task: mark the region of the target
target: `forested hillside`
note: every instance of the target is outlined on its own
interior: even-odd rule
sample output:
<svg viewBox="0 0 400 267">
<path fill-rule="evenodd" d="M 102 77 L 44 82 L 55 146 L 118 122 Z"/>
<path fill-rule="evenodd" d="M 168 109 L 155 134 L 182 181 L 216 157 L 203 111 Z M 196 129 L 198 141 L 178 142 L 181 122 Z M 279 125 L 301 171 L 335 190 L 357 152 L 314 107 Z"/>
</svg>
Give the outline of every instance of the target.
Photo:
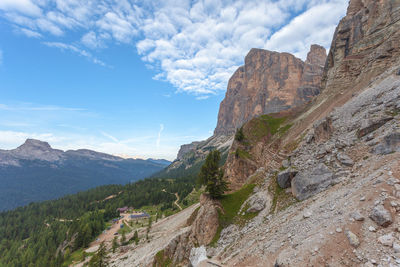
<svg viewBox="0 0 400 267">
<path fill-rule="evenodd" d="M 57 200 L 31 204 L 11 211 L 0 213 L 0 266 L 61 266 L 73 251 L 85 247 L 100 233 L 105 229 L 106 222 L 118 216 L 116 211 L 117 207 L 130 206 L 139 209 L 144 206 L 158 205 L 160 213 L 173 208 L 173 201 L 177 200 L 171 192 L 178 193 L 181 200 L 185 201 L 185 197 L 194 189 L 195 183 L 193 176 L 189 178 L 169 179 L 147 179 L 123 186 L 119 185 L 111 185 L 103 186 L 73 195 L 66 196 Z M 110 195 L 115 195 L 115 197 L 105 200 Z"/>
</svg>

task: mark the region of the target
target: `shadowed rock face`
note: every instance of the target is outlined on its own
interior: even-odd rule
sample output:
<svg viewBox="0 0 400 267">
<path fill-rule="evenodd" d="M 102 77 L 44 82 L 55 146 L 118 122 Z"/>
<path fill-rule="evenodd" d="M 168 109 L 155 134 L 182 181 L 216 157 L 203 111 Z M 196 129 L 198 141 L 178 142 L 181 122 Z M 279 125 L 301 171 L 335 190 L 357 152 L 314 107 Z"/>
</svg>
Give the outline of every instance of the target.
<svg viewBox="0 0 400 267">
<path fill-rule="evenodd" d="M 328 88 L 330 93 L 343 92 L 354 87 L 362 88 L 368 85 L 371 80 L 385 71 L 390 67 L 399 59 L 400 53 L 400 1 L 396 0 L 351 0 L 347 11 L 347 15 L 341 20 L 335 32 L 328 57 L 326 63 L 324 75 L 322 83 L 322 88 Z"/>
<path fill-rule="evenodd" d="M 320 84 L 323 68 L 326 58 L 326 52 L 323 47 L 316 45 L 312 45 L 309 53 L 305 62 L 288 53 L 281 53 L 258 49 L 251 49 L 245 59 L 245 65 L 239 68 L 230 79 L 225 98 L 221 103 L 218 118 L 218 122 L 214 134 L 217 135 L 223 134 L 228 135 L 234 133 L 236 129 L 252 118 L 259 115 L 278 112 L 301 105 L 309 100 L 320 92 Z"/>
</svg>

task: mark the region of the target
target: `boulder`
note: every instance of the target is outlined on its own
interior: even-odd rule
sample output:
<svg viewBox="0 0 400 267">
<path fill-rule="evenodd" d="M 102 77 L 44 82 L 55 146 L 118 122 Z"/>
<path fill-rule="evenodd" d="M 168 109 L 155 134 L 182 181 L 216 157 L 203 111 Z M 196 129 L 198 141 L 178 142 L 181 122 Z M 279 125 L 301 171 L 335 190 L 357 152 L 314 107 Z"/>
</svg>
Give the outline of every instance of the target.
<svg viewBox="0 0 400 267">
<path fill-rule="evenodd" d="M 288 169 L 281 172 L 277 175 L 277 181 L 278 185 L 282 188 L 288 188 L 291 186 L 291 182 L 292 180 L 298 172 L 295 170 L 291 168 Z"/>
<path fill-rule="evenodd" d="M 379 118 L 371 120 L 366 120 L 362 122 L 361 127 L 358 131 L 356 135 L 360 138 L 367 135 L 372 132 L 376 130 L 385 124 L 389 121 L 393 119 L 393 117 L 389 116 L 390 117 L 384 116 Z"/>
<path fill-rule="evenodd" d="M 303 200 L 308 198 L 324 190 L 335 183 L 335 176 L 325 164 L 321 163 L 316 167 L 309 171 L 303 171 L 298 173 L 292 180 L 291 186 L 293 195 L 299 200 Z"/>
<path fill-rule="evenodd" d="M 349 156 L 342 152 L 341 152 L 337 154 L 337 158 L 339 162 L 343 165 L 348 166 L 350 167 L 354 165 L 354 162 L 353 161 Z"/>
<path fill-rule="evenodd" d="M 399 69 L 396 74 L 399 76 L 400 76 L 400 69 Z"/>
<path fill-rule="evenodd" d="M 252 213 L 261 211 L 262 210 L 267 207 L 268 208 L 270 208 L 271 204 L 271 201 L 269 196 L 267 192 L 263 191 L 261 191 L 254 194 L 243 204 L 244 206 L 242 207 L 248 207 L 246 211 L 247 212 L 252 212 Z"/>
<path fill-rule="evenodd" d="M 378 238 L 378 242 L 385 246 L 387 246 L 392 247 L 394 240 L 395 240 L 392 233 L 388 233 L 390 234 L 383 235 Z"/>
<path fill-rule="evenodd" d="M 360 242 L 358 238 L 354 233 L 350 231 L 346 231 L 346 237 L 348 238 L 350 245 L 356 248 L 360 245 Z"/>
<path fill-rule="evenodd" d="M 318 121 L 313 125 L 314 131 L 314 139 L 317 143 L 320 142 L 325 141 L 329 139 L 334 130 L 332 124 L 332 120 L 330 117 L 326 117 L 323 119 Z"/>
<path fill-rule="evenodd" d="M 358 211 L 354 211 L 356 212 L 351 213 L 350 217 L 351 215 L 351 219 L 352 218 L 357 221 L 364 221 L 364 216 Z"/>
<path fill-rule="evenodd" d="M 370 218 L 376 223 L 381 226 L 385 227 L 389 226 L 393 222 L 391 214 L 388 210 L 387 211 L 383 205 L 378 205 L 373 208 L 371 214 L 370 213 Z"/>
<path fill-rule="evenodd" d="M 372 151 L 373 153 L 378 154 L 384 155 L 385 154 L 389 154 L 398 151 L 400 152 L 400 133 L 398 132 L 394 132 L 385 136 L 381 142 L 381 143 L 376 146 Z"/>
</svg>

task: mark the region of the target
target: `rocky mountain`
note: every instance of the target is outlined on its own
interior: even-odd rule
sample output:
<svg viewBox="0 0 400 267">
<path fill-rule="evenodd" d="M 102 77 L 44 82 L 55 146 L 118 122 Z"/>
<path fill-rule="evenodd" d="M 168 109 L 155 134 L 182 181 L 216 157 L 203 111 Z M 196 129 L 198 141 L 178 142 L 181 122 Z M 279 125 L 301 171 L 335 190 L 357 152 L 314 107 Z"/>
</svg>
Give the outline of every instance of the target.
<svg viewBox="0 0 400 267">
<path fill-rule="evenodd" d="M 186 144 L 182 145 L 177 155 L 177 159 L 173 162 L 166 168 L 152 176 L 159 178 L 180 178 L 185 177 L 190 178 L 193 180 L 197 180 L 197 176 L 203 163 L 204 163 L 206 157 L 211 150 L 218 149 L 222 154 L 221 164 L 225 163 L 225 161 L 228 156 L 228 152 L 233 141 L 233 136 L 229 136 L 221 135 L 215 136 L 215 135 L 203 141 L 195 141 L 190 144 Z"/>
<path fill-rule="evenodd" d="M 219 149 L 223 155 L 223 162 L 228 156 L 228 150 L 232 144 L 235 131 L 245 123 L 255 117 L 265 114 L 274 113 L 299 107 L 310 101 L 314 96 L 319 94 L 322 75 L 326 57 L 326 49 L 318 45 L 312 45 L 305 62 L 288 53 L 281 53 L 258 49 L 251 49 L 245 59 L 245 65 L 239 68 L 233 75 L 229 81 L 225 98 L 221 103 L 218 115 L 218 122 L 213 136 L 204 141 L 198 141 L 187 144 L 181 146 L 176 159 L 169 167 L 156 176 L 169 177 L 187 175 L 198 172 L 208 152 L 213 149 Z"/>
<path fill-rule="evenodd" d="M 346 16 L 341 20 L 334 34 L 330 51 L 325 64 L 320 56 L 309 55 L 308 60 L 311 64 L 324 65 L 320 93 L 308 105 L 284 110 L 295 105 L 302 95 L 297 90 L 302 83 L 301 71 L 297 71 L 297 79 L 291 80 L 288 71 L 286 79 L 273 79 L 286 72 L 278 67 L 274 68 L 279 75 L 261 71 L 260 61 L 252 55 L 261 54 L 264 59 L 282 58 L 294 70 L 301 70 L 301 62 L 290 55 L 253 49 L 246 58 L 246 64 L 237 71 L 230 81 L 227 96 L 222 104 L 216 134 L 231 133 L 244 122 L 242 140 L 232 140 L 224 168 L 226 177 L 230 182 L 231 192 L 217 201 L 203 196 L 199 208 L 194 211 L 187 225 L 182 226 L 170 242 L 156 245 L 162 249 L 134 262 L 144 265 L 163 266 L 167 263 L 186 266 L 399 266 L 400 238 L 398 230 L 400 203 L 400 2 L 392 0 L 351 0 Z M 280 93 L 278 98 L 285 101 L 263 102 L 275 94 L 257 94 L 257 88 L 267 89 L 271 84 L 279 88 L 286 88 L 289 98 Z M 116 266 L 123 266 L 134 259 L 128 254 L 118 258 Z M 306 79 L 308 86 L 319 79 L 311 73 Z M 192 152 L 196 150 L 196 145 L 183 148 Z M 296 81 L 294 87 L 285 87 L 289 81 Z M 264 115 L 269 110 L 275 113 Z"/>
<path fill-rule="evenodd" d="M 223 134 L 228 135 L 232 134 L 247 121 L 254 117 L 264 114 L 275 113 L 295 107 L 297 107 L 309 101 L 314 96 L 319 94 L 320 90 L 320 83 L 326 57 L 326 52 L 323 47 L 316 45 L 312 45 L 305 62 L 288 53 L 281 53 L 258 49 L 252 49 L 245 58 L 245 64 L 236 71 L 229 81 L 225 98 L 221 103 L 218 115 L 218 122 L 214 134 L 217 135 Z"/>
<path fill-rule="evenodd" d="M 161 170 L 167 166 L 169 162 L 162 160 L 157 160 L 125 159 L 118 157 L 85 149 L 64 151 L 52 148 L 47 142 L 31 139 L 27 139 L 25 143 L 15 149 L 9 150 L 0 150 L 0 182 L 5 186 L 0 188 L 0 210 L 10 209 L 36 201 L 52 199 L 101 185 L 110 184 L 123 184 L 141 179 L 149 176 Z"/>
</svg>

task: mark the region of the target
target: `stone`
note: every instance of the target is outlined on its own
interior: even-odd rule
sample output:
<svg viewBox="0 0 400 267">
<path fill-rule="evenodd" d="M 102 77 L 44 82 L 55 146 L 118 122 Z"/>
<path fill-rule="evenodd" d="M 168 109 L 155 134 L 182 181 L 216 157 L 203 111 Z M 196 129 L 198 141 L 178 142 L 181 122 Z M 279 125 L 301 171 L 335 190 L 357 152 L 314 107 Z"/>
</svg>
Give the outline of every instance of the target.
<svg viewBox="0 0 400 267">
<path fill-rule="evenodd" d="M 378 242 L 385 246 L 389 246 L 392 247 L 394 240 L 393 234 L 391 233 L 384 235 L 379 237 L 378 240 Z"/>
<path fill-rule="evenodd" d="M 307 144 L 310 144 L 314 139 L 314 134 L 312 133 L 308 133 L 306 137 L 305 138 Z"/>
<path fill-rule="evenodd" d="M 310 211 L 306 211 L 305 213 L 304 211 L 303 218 L 309 218 L 313 215 L 312 214 Z"/>
<path fill-rule="evenodd" d="M 292 179 L 291 185 L 293 194 L 297 199 L 302 200 L 306 199 L 324 190 L 335 183 L 334 176 L 328 167 L 325 164 L 321 163 L 311 170 L 308 170 L 300 172 Z"/>
<path fill-rule="evenodd" d="M 383 155 L 392 153 L 398 151 L 400 152 L 400 132 L 394 132 L 388 134 L 383 138 L 382 142 L 375 147 L 372 151 L 374 153 Z"/>
<path fill-rule="evenodd" d="M 332 134 L 334 130 L 332 125 L 332 121 L 331 117 L 326 117 L 314 123 L 313 127 L 314 129 L 314 139 L 317 143 L 325 141 L 329 139 Z"/>
<path fill-rule="evenodd" d="M 308 101 L 320 92 L 320 83 L 326 57 L 326 53 L 325 48 L 317 45 L 311 45 L 309 53 L 305 62 L 291 54 L 287 53 L 281 53 L 260 49 L 251 49 L 246 56 L 244 66 L 239 67 L 229 80 L 225 97 L 220 106 L 217 125 L 214 132 L 215 135 L 227 135 L 234 134 L 237 128 L 241 127 L 244 123 L 259 115 L 274 113 L 300 106 Z"/>
<path fill-rule="evenodd" d="M 357 221 L 364 221 L 365 218 L 362 215 L 359 211 L 354 211 L 356 212 L 351 213 L 350 217 L 351 215 L 351 219 L 352 218 Z"/>
<path fill-rule="evenodd" d="M 338 227 L 338 229 L 337 227 L 335 231 L 338 233 L 341 233 L 342 232 L 342 228 Z"/>
<path fill-rule="evenodd" d="M 290 161 L 287 159 L 286 159 L 282 161 L 282 166 L 285 168 L 289 168 L 290 166 Z"/>
<path fill-rule="evenodd" d="M 367 135 L 366 140 L 366 141 L 370 141 L 374 139 L 374 135 L 375 134 L 371 133 Z"/>
<path fill-rule="evenodd" d="M 358 130 L 357 135 L 360 138 L 367 135 L 381 127 L 389 121 L 393 119 L 393 117 L 389 116 L 383 116 L 383 117 L 372 119 L 374 120 L 367 120 L 363 121 L 361 128 Z"/>
<path fill-rule="evenodd" d="M 387 211 L 383 205 L 376 205 L 372 210 L 370 217 L 374 222 L 383 227 L 386 227 L 388 226 L 393 223 L 391 214 L 388 210 Z"/>
<path fill-rule="evenodd" d="M 360 245 L 360 242 L 357 236 L 352 232 L 348 230 L 347 230 L 345 234 L 346 234 L 346 238 L 347 237 L 350 244 L 352 246 L 356 248 Z"/>
<path fill-rule="evenodd" d="M 372 226 L 369 226 L 368 229 L 370 232 L 375 232 L 376 230 L 376 228 Z"/>
<path fill-rule="evenodd" d="M 393 243 L 393 248 L 395 253 L 400 253 L 400 244 L 396 241 L 394 242 Z"/>
<path fill-rule="evenodd" d="M 192 266 L 197 267 L 201 261 L 206 260 L 207 260 L 207 255 L 206 248 L 203 246 L 201 246 L 197 248 L 192 248 L 190 254 L 189 259 Z"/>
<path fill-rule="evenodd" d="M 292 180 L 298 172 L 295 170 L 291 168 L 288 169 L 281 172 L 277 175 L 277 181 L 278 185 L 282 188 L 288 188 L 291 186 L 291 182 Z"/>
<path fill-rule="evenodd" d="M 400 69 L 399 69 L 396 74 L 396 75 L 400 76 Z"/>
<path fill-rule="evenodd" d="M 248 206 L 248 210 L 247 208 L 246 212 L 252 212 L 250 213 L 258 212 L 262 210 L 267 207 L 268 208 L 270 208 L 271 204 L 271 200 L 268 193 L 264 191 L 260 191 L 255 194 L 254 194 L 242 205 L 247 206 Z"/>
<path fill-rule="evenodd" d="M 352 159 L 347 155 L 346 154 L 342 152 L 337 154 L 337 158 L 340 163 L 346 166 L 350 166 L 349 167 L 354 165 L 354 163 Z"/>
</svg>

